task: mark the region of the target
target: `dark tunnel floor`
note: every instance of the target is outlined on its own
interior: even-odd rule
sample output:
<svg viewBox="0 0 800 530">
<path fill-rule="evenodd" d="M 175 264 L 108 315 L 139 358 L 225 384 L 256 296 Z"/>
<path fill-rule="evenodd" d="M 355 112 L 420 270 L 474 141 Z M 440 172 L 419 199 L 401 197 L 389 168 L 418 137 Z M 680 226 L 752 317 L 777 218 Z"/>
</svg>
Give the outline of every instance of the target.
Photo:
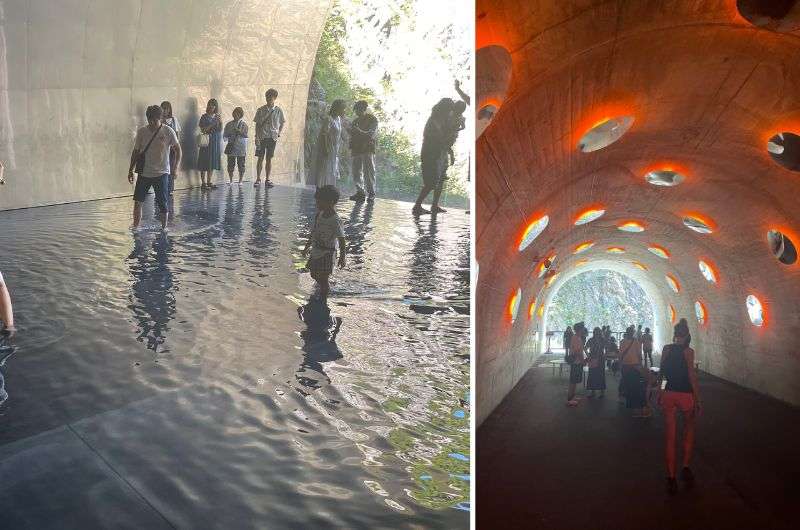
<svg viewBox="0 0 800 530">
<path fill-rule="evenodd" d="M 608 392 L 603 400 L 582 398 L 578 408 L 565 407 L 568 374 L 553 376 L 549 365 L 531 369 L 478 430 L 476 441 L 476 515 L 479 528 L 606 529 L 690 529 L 795 528 L 800 476 L 800 413 L 799 409 L 703 373 L 699 378 L 704 412 L 699 419 L 692 467 L 698 480 L 694 489 L 669 498 L 665 490 L 662 419 L 659 413 L 649 419 L 631 419 L 617 400 L 617 379 L 607 373 Z"/>
<path fill-rule="evenodd" d="M 358 205 L 344 199 L 338 207 L 348 241 L 349 267 L 334 273 L 329 314 L 307 303 L 314 284 L 308 275 L 297 272 L 306 262 L 300 255 L 315 209 L 311 190 L 279 186 L 267 191 L 247 183 L 206 193 L 197 189 L 175 192 L 175 220 L 166 236 L 154 227 L 152 197 L 145 206 L 144 230 L 130 234 L 131 198 L 126 198 L 0 213 L 0 267 L 12 293 L 19 331 L 14 352 L 0 367 L 9 397 L 0 407 L 0 528 L 466 528 L 469 523 L 469 216 L 456 209 L 435 221 L 411 219 L 411 203 L 384 200 Z"/>
</svg>

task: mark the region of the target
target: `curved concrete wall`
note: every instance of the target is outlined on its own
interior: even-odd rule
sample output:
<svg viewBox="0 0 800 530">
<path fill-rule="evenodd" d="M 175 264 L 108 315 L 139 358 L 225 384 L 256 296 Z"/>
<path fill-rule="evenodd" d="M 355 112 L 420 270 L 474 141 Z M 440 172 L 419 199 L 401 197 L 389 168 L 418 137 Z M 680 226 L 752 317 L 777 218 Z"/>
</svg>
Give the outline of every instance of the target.
<svg viewBox="0 0 800 530">
<path fill-rule="evenodd" d="M 145 123 L 145 106 L 169 99 L 183 127 L 182 142 L 185 160 L 177 186 L 200 182 L 191 170 L 196 160 L 196 124 L 209 97 L 218 98 L 225 122 L 235 106 L 242 106 L 250 122 L 268 87 L 276 87 L 287 122 L 273 161 L 273 174 L 277 183 L 299 182 L 303 172 L 303 140 L 307 94 L 319 39 L 332 0 L 23 0 L 0 2 L 0 158 L 6 166 L 6 185 L 0 189 L 0 210 L 133 194 L 126 178 L 135 128 Z M 247 160 L 252 172 L 252 156 Z"/>
<path fill-rule="evenodd" d="M 481 269 L 476 302 L 478 422 L 483 421 L 531 365 L 539 351 L 534 333 L 543 330 L 541 317 L 528 318 L 527 306 L 536 294 L 546 301 L 580 259 L 616 263 L 657 291 L 656 305 L 672 304 L 689 322 L 702 370 L 794 404 L 800 404 L 800 265 L 783 265 L 771 253 L 765 234 L 776 226 L 791 234 L 800 233 L 800 175 L 775 164 L 766 150 L 767 139 L 778 130 L 800 132 L 800 41 L 797 36 L 758 29 L 738 14 L 735 1 L 679 2 L 662 1 L 521 3 L 510 0 L 478 0 L 477 46 L 500 45 L 511 52 L 513 72 L 507 100 L 477 143 L 476 214 L 477 259 Z M 624 113 L 636 117 L 633 126 L 618 142 L 598 151 L 583 154 L 576 147 L 582 134 L 596 121 Z M 688 179 L 677 187 L 660 188 L 648 184 L 642 176 L 655 165 L 682 168 Z M 550 215 L 549 225 L 527 250 L 517 251 L 518 240 L 527 223 L 542 214 Z M 532 271 L 539 260 L 553 251 L 559 254 L 555 268 L 563 275 L 548 288 Z M 715 221 L 715 233 L 702 235 L 683 226 L 682 216 L 694 211 Z M 753 293 L 767 309 L 767 324 L 757 328 L 749 320 L 744 299 Z M 575 217 L 591 204 L 603 205 L 606 215 L 588 225 L 574 226 Z M 701 258 L 715 265 L 720 282 L 715 285 L 705 280 L 697 266 Z M 512 325 L 507 304 L 519 286 L 523 293 L 519 318 Z M 631 218 L 643 222 L 647 231 L 637 234 L 620 232 L 615 226 Z M 646 249 L 653 242 L 672 252 L 669 260 L 658 258 Z M 695 318 L 694 302 L 700 300 L 709 314 L 702 326 Z M 571 255 L 576 244 L 593 239 L 596 246 L 578 256 Z M 666 285 L 665 274 L 674 275 L 682 286 L 677 295 Z M 669 333 L 668 309 L 660 307 L 659 326 Z M 613 244 L 627 248 L 624 255 L 610 255 L 604 251 Z M 635 259 L 650 268 L 645 274 L 629 266 Z"/>
</svg>

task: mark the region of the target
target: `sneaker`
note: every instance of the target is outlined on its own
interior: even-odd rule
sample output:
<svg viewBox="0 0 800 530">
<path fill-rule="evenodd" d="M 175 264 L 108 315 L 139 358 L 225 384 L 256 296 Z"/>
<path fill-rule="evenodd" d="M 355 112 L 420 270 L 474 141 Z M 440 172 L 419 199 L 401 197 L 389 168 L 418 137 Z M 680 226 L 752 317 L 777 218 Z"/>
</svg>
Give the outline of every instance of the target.
<svg viewBox="0 0 800 530">
<path fill-rule="evenodd" d="M 360 191 L 359 191 L 349 197 L 350 200 L 359 202 L 364 201 L 366 197 L 364 193 Z"/>
<path fill-rule="evenodd" d="M 429 214 L 432 212 L 430 211 L 425 209 L 420 206 L 414 206 L 412 209 L 412 213 L 414 216 L 418 216 L 422 215 Z"/>
<path fill-rule="evenodd" d="M 266 180 L 265 182 L 265 186 L 268 188 L 270 188 L 274 187 L 274 185 L 270 180 Z"/>
<path fill-rule="evenodd" d="M 256 186 L 260 186 L 261 182 L 261 181 L 257 179 L 257 180 L 254 181 L 253 185 Z"/>
<path fill-rule="evenodd" d="M 667 478 L 667 491 L 669 495 L 674 495 L 678 492 L 677 482 L 675 478 Z"/>
<path fill-rule="evenodd" d="M 694 484 L 694 477 L 693 473 L 689 467 L 683 467 L 681 474 L 681 479 L 685 484 L 687 488 L 691 488 Z"/>
</svg>

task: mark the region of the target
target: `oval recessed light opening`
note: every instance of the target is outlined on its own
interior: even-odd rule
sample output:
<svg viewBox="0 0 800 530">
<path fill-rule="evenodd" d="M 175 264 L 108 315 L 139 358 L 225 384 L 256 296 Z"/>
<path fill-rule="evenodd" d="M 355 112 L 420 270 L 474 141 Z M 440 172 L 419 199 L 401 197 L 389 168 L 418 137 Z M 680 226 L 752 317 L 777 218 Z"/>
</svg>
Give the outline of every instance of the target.
<svg viewBox="0 0 800 530">
<path fill-rule="evenodd" d="M 521 290 L 522 289 L 518 288 L 515 294 L 511 298 L 508 305 L 508 309 L 510 318 L 512 323 L 516 320 L 518 313 L 521 301 Z"/>
<path fill-rule="evenodd" d="M 601 217 L 605 214 L 605 209 L 593 208 L 585 211 L 578 215 L 578 216 L 574 222 L 575 226 L 585 225 Z"/>
<path fill-rule="evenodd" d="M 781 33 L 788 33 L 800 29 L 800 4 L 795 0 L 737 0 L 737 9 L 740 15 L 753 25 L 765 29 Z"/>
<path fill-rule="evenodd" d="M 554 273 L 545 280 L 546 286 L 549 287 L 551 286 L 553 282 L 557 279 L 560 274 L 561 273 Z"/>
<path fill-rule="evenodd" d="M 658 245 L 653 244 L 648 247 L 648 251 L 663 259 L 669 259 L 670 254 L 665 248 Z"/>
<path fill-rule="evenodd" d="M 542 233 L 549 223 L 549 216 L 545 215 L 533 221 L 527 226 L 520 239 L 518 250 L 522 251 L 526 248 Z"/>
<path fill-rule="evenodd" d="M 589 249 L 593 246 L 594 246 L 594 242 L 592 241 L 586 241 L 576 246 L 574 250 L 573 249 L 573 254 L 578 254 L 583 252 Z"/>
<path fill-rule="evenodd" d="M 667 282 L 670 287 L 675 293 L 679 293 L 680 291 L 680 286 L 678 281 L 674 277 L 670 275 L 666 275 L 665 277 Z"/>
<path fill-rule="evenodd" d="M 783 167 L 792 171 L 800 171 L 800 136 L 794 133 L 788 132 L 781 132 L 771 137 L 767 144 L 767 150 L 770 156 L 775 162 Z"/>
<path fill-rule="evenodd" d="M 685 180 L 685 176 L 677 171 L 667 169 L 661 170 L 649 171 L 645 176 L 645 180 L 652 185 L 668 187 L 677 186 Z"/>
<path fill-rule="evenodd" d="M 676 319 L 676 312 L 673 305 L 669 304 L 668 307 L 668 311 L 671 323 L 675 323 Z"/>
<path fill-rule="evenodd" d="M 634 121 L 634 116 L 620 116 L 611 118 L 605 118 L 597 122 L 587 131 L 583 135 L 580 139 L 577 146 L 580 151 L 586 153 L 596 151 L 606 147 L 612 144 L 621 138 L 630 128 Z"/>
<path fill-rule="evenodd" d="M 751 323 L 756 326 L 763 326 L 764 322 L 764 311 L 760 301 L 755 295 L 748 295 L 746 299 L 746 307 Z"/>
<path fill-rule="evenodd" d="M 643 271 L 647 271 L 648 269 L 648 267 L 642 263 L 637 261 L 635 261 L 631 263 L 633 264 L 633 265 Z"/>
<path fill-rule="evenodd" d="M 575 264 L 576 267 L 582 266 L 587 264 L 590 261 L 587 259 L 580 259 L 582 260 L 578 260 Z"/>
<path fill-rule="evenodd" d="M 698 323 L 702 325 L 706 323 L 707 318 L 707 314 L 705 306 L 699 301 L 695 301 L 695 315 L 697 319 Z"/>
<path fill-rule="evenodd" d="M 534 298 L 532 302 L 531 302 L 529 306 L 528 311 L 529 320 L 532 319 L 535 313 L 535 310 L 537 302 L 536 298 Z"/>
<path fill-rule="evenodd" d="M 690 229 L 696 232 L 703 234 L 709 234 L 713 232 L 712 226 L 707 222 L 703 220 L 698 217 L 689 215 L 683 218 L 683 224 Z"/>
<path fill-rule="evenodd" d="M 645 230 L 644 226 L 640 222 L 634 221 L 628 221 L 618 225 L 617 229 L 622 231 L 632 233 L 639 233 Z"/>
<path fill-rule="evenodd" d="M 706 280 L 712 283 L 717 283 L 717 278 L 713 268 L 706 262 L 701 259 L 698 264 L 701 273 Z"/>
<path fill-rule="evenodd" d="M 621 254 L 625 252 L 625 249 L 622 247 L 612 246 L 614 247 L 608 247 L 606 251 L 607 251 L 607 253 L 617 254 Z"/>
<path fill-rule="evenodd" d="M 794 264 L 797 260 L 797 250 L 793 242 L 784 234 L 777 230 L 770 230 L 768 233 L 768 241 L 773 255 L 782 263 L 789 265 Z"/>
</svg>

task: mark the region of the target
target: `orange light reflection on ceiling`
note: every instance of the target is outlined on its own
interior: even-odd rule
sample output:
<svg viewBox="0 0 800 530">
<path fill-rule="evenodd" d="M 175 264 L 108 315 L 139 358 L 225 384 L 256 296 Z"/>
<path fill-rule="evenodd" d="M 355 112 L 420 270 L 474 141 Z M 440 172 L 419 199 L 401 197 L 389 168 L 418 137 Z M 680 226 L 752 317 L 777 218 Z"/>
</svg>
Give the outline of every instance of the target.
<svg viewBox="0 0 800 530">
<path fill-rule="evenodd" d="M 514 314 L 517 307 L 517 303 L 520 295 L 519 291 L 516 291 L 512 296 L 509 302 L 508 307 L 509 318 L 513 321 L 515 316 Z"/>
<path fill-rule="evenodd" d="M 534 298 L 532 302 L 530 303 L 528 311 L 529 319 L 529 320 L 533 318 L 535 311 L 537 300 Z"/>
<path fill-rule="evenodd" d="M 617 254 L 626 252 L 624 251 L 626 250 L 622 247 L 614 246 L 607 248 L 607 252 L 610 253 L 617 253 Z"/>
<path fill-rule="evenodd" d="M 648 271 L 648 267 L 640 262 L 636 261 L 633 262 L 633 265 L 640 269 L 644 271 Z"/>
<path fill-rule="evenodd" d="M 642 232 L 646 229 L 642 222 L 636 221 L 626 221 L 620 224 L 619 224 L 617 228 L 622 231 L 634 233 Z"/>
<path fill-rule="evenodd" d="M 670 320 L 671 323 L 675 323 L 676 319 L 676 313 L 673 305 L 670 304 L 669 306 Z"/>
<path fill-rule="evenodd" d="M 594 204 L 587 207 L 578 214 L 574 219 L 573 224 L 577 226 L 591 222 L 602 216 L 605 212 L 605 206 L 600 204 Z M 586 221 L 584 220 L 592 217 L 600 212 L 600 215 L 590 221 Z"/>
<path fill-rule="evenodd" d="M 628 101 L 623 100 L 598 106 L 597 108 L 583 116 L 583 117 L 576 125 L 574 129 L 575 137 L 571 143 L 573 145 L 577 144 L 578 139 L 582 138 L 589 131 L 611 119 L 626 116 L 631 116 L 635 118 L 634 124 L 631 128 L 635 127 L 636 121 L 639 121 L 638 110 L 632 98 Z"/>
<path fill-rule="evenodd" d="M 529 232 L 535 228 L 536 224 L 543 219 L 547 215 L 543 212 L 537 212 L 529 217 L 528 222 L 524 223 L 523 227 L 520 231 L 515 239 L 516 243 L 515 244 L 514 249 L 518 251 L 522 243 Z"/>
<path fill-rule="evenodd" d="M 573 254 L 578 254 L 594 246 L 594 242 L 590 240 L 591 241 L 586 241 L 576 246 L 574 250 L 573 249 Z"/>
<path fill-rule="evenodd" d="M 709 227 L 712 231 L 716 232 L 717 228 L 716 224 L 713 220 L 706 216 L 700 213 L 696 212 L 686 212 L 682 214 L 682 218 L 692 218 L 701 222 Z"/>
<path fill-rule="evenodd" d="M 667 273 L 666 278 L 668 282 L 675 292 L 680 292 L 681 288 L 680 284 L 676 278 L 673 276 L 668 274 Z"/>
<path fill-rule="evenodd" d="M 544 308 L 544 303 L 543 303 L 539 306 L 538 315 L 541 319 L 543 316 L 544 311 L 545 307 Z"/>
<path fill-rule="evenodd" d="M 546 279 L 546 286 L 549 287 L 555 280 L 560 274 L 561 273 L 556 273 Z"/>
<path fill-rule="evenodd" d="M 585 265 L 590 261 L 587 259 L 580 259 L 582 260 L 578 260 L 575 264 L 576 267 Z"/>
<path fill-rule="evenodd" d="M 659 245 L 651 243 L 648 248 L 651 252 L 656 253 L 661 257 L 664 257 L 668 259 L 670 255 L 669 251 L 665 248 Z M 664 255 L 663 256 L 657 253 L 659 252 Z M 654 250 L 658 252 L 653 252 Z"/>
</svg>

